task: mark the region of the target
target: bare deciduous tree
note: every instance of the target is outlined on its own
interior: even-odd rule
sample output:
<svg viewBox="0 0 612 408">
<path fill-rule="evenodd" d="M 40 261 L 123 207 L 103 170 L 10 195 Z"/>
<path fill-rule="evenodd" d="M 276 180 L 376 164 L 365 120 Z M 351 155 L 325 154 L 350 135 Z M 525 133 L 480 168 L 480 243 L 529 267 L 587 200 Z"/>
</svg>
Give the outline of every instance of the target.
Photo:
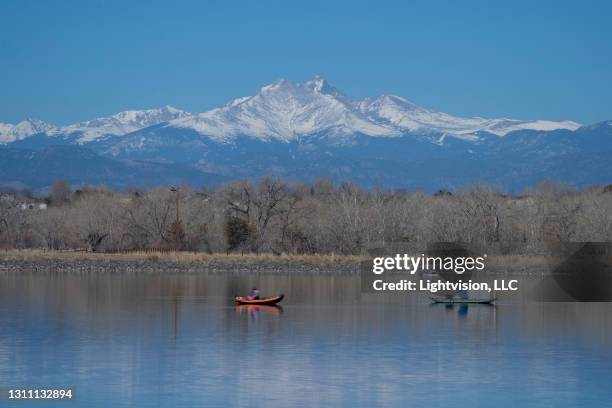
<svg viewBox="0 0 612 408">
<path fill-rule="evenodd" d="M 327 253 L 362 254 L 370 248 L 397 242 L 405 244 L 450 241 L 493 243 L 508 250 L 538 251 L 545 240 L 566 241 L 612 241 L 612 194 L 607 189 L 595 188 L 578 191 L 562 186 L 543 184 L 521 196 L 505 195 L 490 187 L 478 186 L 458 192 L 433 194 L 375 189 L 364 190 L 350 183 L 335 184 L 322 180 L 311 186 L 297 184 L 291 185 L 278 180 L 263 179 L 256 183 L 237 182 L 212 190 L 195 191 L 188 188 L 179 189 L 179 209 L 180 235 L 176 230 L 177 195 L 166 188 L 135 192 L 110 191 L 102 188 L 82 188 L 71 194 L 66 192 L 66 185 L 53 191 L 50 202 L 63 204 L 40 208 L 35 204 L 42 199 L 14 192 L 0 196 L 0 248 L 19 248 L 80 249 L 94 251 L 153 248 L 177 249 L 177 234 L 181 249 L 212 252 L 241 251 L 280 253 Z"/>
<path fill-rule="evenodd" d="M 70 185 L 64 180 L 59 180 L 53 184 L 50 194 L 50 200 L 53 205 L 62 205 L 68 202 L 70 198 L 71 191 L 70 190 Z"/>
</svg>

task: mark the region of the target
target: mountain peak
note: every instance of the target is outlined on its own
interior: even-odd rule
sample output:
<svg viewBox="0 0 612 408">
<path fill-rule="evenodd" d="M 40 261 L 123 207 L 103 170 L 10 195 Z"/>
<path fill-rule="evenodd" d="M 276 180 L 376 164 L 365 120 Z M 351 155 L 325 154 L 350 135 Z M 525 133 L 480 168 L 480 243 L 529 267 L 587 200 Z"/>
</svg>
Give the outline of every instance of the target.
<svg viewBox="0 0 612 408">
<path fill-rule="evenodd" d="M 320 94 L 332 96 L 341 100 L 347 102 L 349 98 L 348 98 L 333 85 L 317 74 L 313 79 L 307 81 L 302 84 L 304 88 Z"/>
<path fill-rule="evenodd" d="M 48 133 L 54 133 L 58 131 L 57 127 L 38 119 L 32 118 L 28 118 L 14 125 L 10 124 L 0 124 L 0 143 L 8 143 L 26 138 L 35 134 Z"/>
<path fill-rule="evenodd" d="M 329 95 L 337 98 L 348 99 L 344 94 L 339 91 L 336 87 L 320 76 L 317 75 L 311 79 L 301 83 L 285 79 L 280 79 L 262 88 L 259 94 L 268 94 L 271 92 L 286 92 L 293 93 L 303 91 L 324 95 Z"/>
<path fill-rule="evenodd" d="M 173 113 L 176 113 L 185 112 L 181 110 L 174 107 L 170 105 L 166 105 L 160 110 Z"/>
<path fill-rule="evenodd" d="M 282 78 L 277 80 L 272 83 L 265 86 L 261 88 L 259 94 L 266 93 L 272 91 L 277 91 L 281 90 L 295 87 L 296 84 L 293 81 Z M 237 98 L 240 99 L 244 99 L 242 98 Z"/>
<path fill-rule="evenodd" d="M 121 136 L 140 129 L 176 119 L 183 118 L 192 115 L 182 110 L 167 105 L 161 108 L 141 110 L 128 110 L 120 112 L 108 117 L 103 117 L 67 126 L 61 129 L 65 134 L 82 133 L 78 140 L 81 143 L 85 143 L 106 135 Z"/>
<path fill-rule="evenodd" d="M 327 91 L 331 89 L 335 90 L 335 87 L 325 80 L 325 79 L 318 75 L 317 75 L 312 79 L 304 82 L 303 84 L 304 88 L 312 90 L 318 92 L 323 93 L 327 93 Z"/>
<path fill-rule="evenodd" d="M 201 134 L 220 140 L 230 140 L 239 135 L 244 135 L 262 139 L 273 139 L 289 141 L 301 136 L 327 133 L 331 135 L 340 135 L 363 134 L 371 136 L 387 136 L 398 135 L 397 131 L 380 124 L 372 123 L 353 107 L 349 99 L 321 77 L 317 77 L 302 83 L 282 79 L 264 87 L 255 96 L 236 99 L 222 108 L 203 113 L 190 118 L 173 121 L 168 125 L 183 128 L 190 128 Z"/>
</svg>

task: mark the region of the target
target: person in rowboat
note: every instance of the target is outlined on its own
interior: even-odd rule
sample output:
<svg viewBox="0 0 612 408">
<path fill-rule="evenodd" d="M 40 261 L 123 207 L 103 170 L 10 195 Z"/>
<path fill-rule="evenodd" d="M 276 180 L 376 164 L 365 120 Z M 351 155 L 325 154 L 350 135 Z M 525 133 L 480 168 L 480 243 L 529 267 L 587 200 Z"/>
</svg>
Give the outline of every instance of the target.
<svg viewBox="0 0 612 408">
<path fill-rule="evenodd" d="M 254 300 L 260 299 L 260 294 L 259 290 L 255 287 L 253 288 L 252 289 L 250 294 L 247 299 Z"/>
</svg>

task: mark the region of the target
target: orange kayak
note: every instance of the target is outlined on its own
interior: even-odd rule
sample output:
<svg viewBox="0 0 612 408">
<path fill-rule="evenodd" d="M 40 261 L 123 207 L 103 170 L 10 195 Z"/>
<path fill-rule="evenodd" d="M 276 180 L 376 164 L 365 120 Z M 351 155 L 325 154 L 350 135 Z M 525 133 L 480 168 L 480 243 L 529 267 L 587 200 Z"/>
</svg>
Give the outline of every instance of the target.
<svg viewBox="0 0 612 408">
<path fill-rule="evenodd" d="M 278 303 L 283 299 L 284 295 L 282 294 L 274 297 L 255 299 L 250 299 L 246 297 L 235 296 L 234 301 L 239 304 L 265 305 L 274 305 Z"/>
</svg>

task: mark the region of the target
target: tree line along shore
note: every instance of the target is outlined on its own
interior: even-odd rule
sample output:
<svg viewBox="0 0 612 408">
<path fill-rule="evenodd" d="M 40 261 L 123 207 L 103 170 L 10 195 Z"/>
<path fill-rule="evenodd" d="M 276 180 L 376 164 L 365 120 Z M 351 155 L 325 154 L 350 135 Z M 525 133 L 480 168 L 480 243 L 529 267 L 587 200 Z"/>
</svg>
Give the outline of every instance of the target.
<svg viewBox="0 0 612 408">
<path fill-rule="evenodd" d="M 478 185 L 455 192 L 441 190 L 434 194 L 401 190 L 363 189 L 353 184 L 322 181 L 309 185 L 265 178 L 255 182 L 234 182 L 212 189 L 194 189 L 186 187 L 118 191 L 97 187 L 72 188 L 65 182 L 58 180 L 45 198 L 37 198 L 26 192 L 7 191 L 0 193 L 0 249 L 67 251 L 116 254 L 133 252 L 133 256 L 154 256 L 152 252 L 191 252 L 195 254 L 248 254 L 340 256 L 365 256 L 371 248 L 390 243 L 442 242 L 472 242 L 495 245 L 508 253 L 536 253 L 544 241 L 612 241 L 612 186 L 577 190 L 566 186 L 543 183 L 519 195 L 503 193 L 491 186 Z"/>
</svg>

